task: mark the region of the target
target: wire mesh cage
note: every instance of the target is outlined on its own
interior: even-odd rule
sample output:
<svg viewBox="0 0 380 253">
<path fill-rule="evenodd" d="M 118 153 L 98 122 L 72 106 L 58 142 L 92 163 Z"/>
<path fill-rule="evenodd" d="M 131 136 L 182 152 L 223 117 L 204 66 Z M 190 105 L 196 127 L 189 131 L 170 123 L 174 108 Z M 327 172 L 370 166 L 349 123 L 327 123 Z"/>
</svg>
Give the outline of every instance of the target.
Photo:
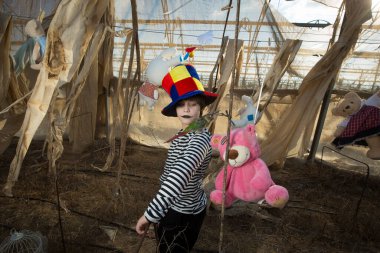
<svg viewBox="0 0 380 253">
<path fill-rule="evenodd" d="M 0 252 L 3 253 L 42 253 L 47 252 L 47 239 L 41 233 L 27 230 L 23 230 L 19 232 L 12 230 L 10 234 L 0 245 Z"/>
</svg>

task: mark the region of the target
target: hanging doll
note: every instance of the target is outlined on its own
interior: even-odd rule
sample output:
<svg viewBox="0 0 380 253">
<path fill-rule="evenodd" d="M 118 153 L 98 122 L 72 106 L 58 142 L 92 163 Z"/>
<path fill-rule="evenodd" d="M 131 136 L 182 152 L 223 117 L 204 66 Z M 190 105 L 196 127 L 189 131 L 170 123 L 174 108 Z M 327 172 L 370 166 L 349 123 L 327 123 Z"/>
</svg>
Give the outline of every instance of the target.
<svg viewBox="0 0 380 253">
<path fill-rule="evenodd" d="M 30 19 L 26 24 L 24 29 L 26 36 L 27 34 L 30 38 L 19 48 L 14 56 L 15 66 L 15 72 L 18 76 L 25 68 L 29 64 L 32 69 L 39 70 L 42 66 L 42 60 L 45 53 L 46 45 L 46 38 L 44 30 L 40 22 L 35 19 Z"/>
<path fill-rule="evenodd" d="M 380 158 L 380 91 L 379 91 L 366 100 L 362 100 L 355 92 L 350 92 L 346 94 L 341 102 L 332 110 L 332 114 L 338 116 L 346 117 L 346 119 L 339 124 L 334 134 L 335 138 L 333 143 L 336 147 L 341 148 L 346 145 L 355 144 L 369 147 L 366 156 L 372 159 L 379 160 Z"/>
<path fill-rule="evenodd" d="M 139 105 L 142 106 L 147 105 L 149 110 L 153 110 L 154 106 L 157 102 L 159 97 L 158 88 L 161 84 L 162 80 L 169 70 L 179 64 L 188 59 L 195 48 L 193 48 L 190 50 L 186 49 L 186 54 L 183 56 L 177 53 L 176 48 L 169 48 L 164 50 L 155 58 L 150 62 L 146 70 L 146 80 L 143 84 L 138 90 L 139 98 Z"/>
</svg>

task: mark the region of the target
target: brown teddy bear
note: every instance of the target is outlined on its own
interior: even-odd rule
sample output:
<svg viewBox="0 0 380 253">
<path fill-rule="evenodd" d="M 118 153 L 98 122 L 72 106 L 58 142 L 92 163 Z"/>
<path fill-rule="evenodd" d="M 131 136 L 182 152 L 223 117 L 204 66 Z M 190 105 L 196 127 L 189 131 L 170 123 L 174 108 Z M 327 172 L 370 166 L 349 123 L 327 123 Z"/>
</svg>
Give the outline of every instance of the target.
<svg viewBox="0 0 380 253">
<path fill-rule="evenodd" d="M 346 117 L 346 119 L 339 124 L 334 134 L 335 138 L 333 143 L 337 148 L 341 148 L 346 145 L 353 144 L 368 146 L 369 148 L 366 155 L 371 159 L 380 160 L 380 91 L 379 91 L 366 100 L 362 100 L 355 92 L 350 92 L 345 95 L 343 99 L 332 111 L 332 115 Z"/>
</svg>

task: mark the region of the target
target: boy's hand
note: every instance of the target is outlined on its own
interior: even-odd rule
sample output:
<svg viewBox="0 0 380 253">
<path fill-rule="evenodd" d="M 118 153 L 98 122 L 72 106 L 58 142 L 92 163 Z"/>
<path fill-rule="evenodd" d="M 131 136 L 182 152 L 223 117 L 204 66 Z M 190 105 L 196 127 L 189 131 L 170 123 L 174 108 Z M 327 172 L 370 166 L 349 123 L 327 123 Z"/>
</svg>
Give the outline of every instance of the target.
<svg viewBox="0 0 380 253">
<path fill-rule="evenodd" d="M 144 233 L 148 228 L 150 224 L 150 222 L 146 219 L 144 215 L 142 215 L 137 222 L 136 227 L 135 229 L 138 234 L 140 235 L 144 234 Z"/>
</svg>

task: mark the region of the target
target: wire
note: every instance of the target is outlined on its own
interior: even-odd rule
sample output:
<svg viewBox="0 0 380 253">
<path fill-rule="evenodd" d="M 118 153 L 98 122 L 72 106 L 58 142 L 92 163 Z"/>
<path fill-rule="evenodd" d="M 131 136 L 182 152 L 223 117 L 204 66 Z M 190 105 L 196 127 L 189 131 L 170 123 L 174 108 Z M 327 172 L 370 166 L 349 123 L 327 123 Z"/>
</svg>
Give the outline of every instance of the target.
<svg viewBox="0 0 380 253">
<path fill-rule="evenodd" d="M 303 35 L 307 35 L 322 36 L 329 36 L 329 34 L 327 34 L 313 33 L 305 32 L 301 34 Z M 185 30 L 182 29 L 182 31 L 187 31 L 193 32 L 200 31 L 198 32 L 210 31 L 207 29 L 193 29 L 189 30 L 185 29 Z M 138 31 L 151 32 L 155 32 L 160 31 L 164 32 L 164 30 L 159 29 L 154 30 L 146 29 L 141 29 Z M 285 32 L 274 32 L 277 34 L 300 34 L 300 32 L 294 32 L 289 31 Z M 264 33 L 273 34 L 272 32 L 268 31 L 260 31 L 260 33 Z M 365 40 L 370 40 L 379 43 L 380 41 L 380 40 L 371 39 L 367 39 Z M 213 29 L 212 31 L 223 31 L 225 30 L 217 30 Z M 233 30 L 226 30 L 226 31 L 233 32 Z M 244 31 L 244 32 L 249 33 L 248 31 Z M 376 34 L 378 33 L 373 33 Z M 217 38 L 219 37 L 214 37 Z M 182 32 L 181 34 L 183 34 Z"/>
<path fill-rule="evenodd" d="M 66 249 L 66 246 L 64 236 L 62 222 L 61 213 L 60 196 L 59 198 L 60 193 L 59 192 L 58 181 L 58 177 L 59 173 L 58 172 L 55 176 L 55 182 L 56 194 L 57 204 L 58 218 L 60 231 L 61 239 L 63 250 L 63 252 L 67 253 Z"/>
<path fill-rule="evenodd" d="M 171 11 L 169 11 L 162 14 L 167 15 L 168 15 L 173 13 L 177 11 L 182 8 L 194 0 L 190 0 L 185 3 L 181 5 L 177 8 Z"/>
<path fill-rule="evenodd" d="M 166 33 L 162 30 L 139 29 L 139 31 L 147 32 L 149 33 L 168 34 L 181 36 L 192 37 L 198 37 L 198 35 L 187 34 L 181 33 L 168 32 Z M 358 40 L 357 44 L 358 43 L 360 43 L 365 42 L 365 44 L 369 44 L 372 45 L 376 44 L 380 44 L 380 40 L 373 39 L 366 39 L 364 40 Z M 36 17 L 23 16 L 14 14 L 13 14 L 12 13 L 11 17 L 16 17 L 22 19 L 32 19 Z M 329 42 L 328 41 L 308 40 L 302 40 L 305 42 L 320 43 L 324 43 L 328 44 Z M 315 33 L 305 32 L 301 34 L 307 35 L 322 36 L 329 36 L 327 35 Z M 277 34 L 298 34 L 301 32 L 297 32 L 288 31 L 284 32 L 274 32 Z M 181 31 L 208 31 L 210 30 L 197 29 L 193 29 L 189 30 L 186 29 Z M 213 29 L 213 31 L 222 31 L 232 32 L 235 30 L 228 30 L 230 29 L 222 30 L 217 30 Z M 124 26 L 115 25 L 112 27 L 121 28 L 129 28 Z M 268 31 L 260 31 L 260 33 L 266 33 L 273 34 L 272 32 Z M 259 40 L 256 42 L 261 43 L 267 43 L 266 39 L 262 41 Z M 223 38 L 214 36 L 211 38 L 220 40 Z M 372 41 L 374 42 L 366 42 L 365 41 L 369 41 L 367 40 Z M 247 42 L 250 40 L 244 40 L 243 41 Z M 247 31 L 243 31 L 247 33 L 249 32 Z M 7 7 L 11 9 L 8 5 Z M 5 1 L 4 4 L 6 4 Z"/>
<path fill-rule="evenodd" d="M 148 32 L 148 33 L 167 34 L 176 35 L 180 36 L 191 37 L 198 37 L 198 35 L 187 34 L 181 33 L 168 32 L 166 33 L 162 30 L 155 30 L 141 29 L 138 31 Z M 380 40 L 362 39 L 364 40 L 358 40 L 357 44 L 358 43 L 360 43 L 364 42 L 366 43 L 365 44 L 375 45 L 380 44 Z M 303 42 L 320 43 L 324 44 L 323 43 L 327 44 L 329 43 L 328 41 L 310 40 L 303 40 Z M 258 40 L 257 43 L 268 43 L 268 41 L 266 40 Z M 214 36 L 211 38 L 215 39 L 222 40 L 222 37 L 218 37 Z M 240 39 L 246 42 L 250 41 L 248 40 Z M 366 42 L 365 42 L 365 41 L 370 40 L 374 42 Z M 280 33 L 283 34 L 287 34 L 287 32 L 283 32 L 285 33 Z M 268 32 L 266 33 L 270 33 L 272 32 Z"/>
</svg>

